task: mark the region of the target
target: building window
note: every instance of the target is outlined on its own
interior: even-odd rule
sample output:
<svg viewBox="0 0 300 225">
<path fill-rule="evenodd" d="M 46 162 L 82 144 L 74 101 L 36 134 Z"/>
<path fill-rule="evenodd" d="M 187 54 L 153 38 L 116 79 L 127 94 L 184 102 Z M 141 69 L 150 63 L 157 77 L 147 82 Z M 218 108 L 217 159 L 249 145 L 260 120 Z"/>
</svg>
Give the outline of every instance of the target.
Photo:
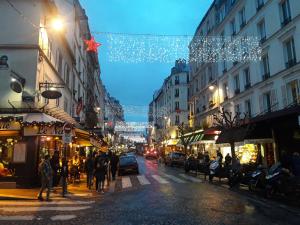
<svg viewBox="0 0 300 225">
<path fill-rule="evenodd" d="M 249 68 L 247 68 L 243 70 L 244 76 L 245 85 L 245 89 L 247 89 L 251 87 L 250 72 Z"/>
<path fill-rule="evenodd" d="M 58 53 L 58 72 L 61 77 L 62 77 L 63 73 L 62 75 L 62 65 L 63 64 L 62 60 L 63 62 L 62 55 L 59 51 Z"/>
<path fill-rule="evenodd" d="M 179 89 L 175 89 L 175 97 L 179 97 Z"/>
<path fill-rule="evenodd" d="M 240 114 L 240 104 L 236 104 L 235 107 L 235 114 Z"/>
<path fill-rule="evenodd" d="M 270 76 L 269 63 L 268 54 L 267 54 L 263 56 L 262 55 L 261 66 L 262 80 L 265 80 L 269 78 Z"/>
<path fill-rule="evenodd" d="M 257 7 L 257 11 L 259 11 L 264 5 L 264 0 L 256 0 Z"/>
<path fill-rule="evenodd" d="M 78 96 L 77 94 L 78 98 L 81 96 L 81 87 L 79 82 L 78 84 Z"/>
<path fill-rule="evenodd" d="M 226 81 L 223 85 L 224 93 L 224 101 L 228 99 L 229 91 L 228 84 Z"/>
<path fill-rule="evenodd" d="M 265 42 L 266 38 L 265 22 L 263 19 L 262 21 L 257 24 L 258 33 L 260 38 L 260 42 L 262 43 Z"/>
<path fill-rule="evenodd" d="M 271 104 L 271 93 L 269 92 L 265 93 L 263 95 L 263 108 L 264 112 L 271 112 L 272 107 Z"/>
<path fill-rule="evenodd" d="M 240 25 L 240 29 L 242 29 L 246 24 L 245 9 L 245 8 L 246 7 L 242 8 L 243 9 L 239 11 L 239 15 Z"/>
<path fill-rule="evenodd" d="M 66 64 L 65 63 L 65 67 L 64 76 L 65 84 L 66 84 L 68 88 L 69 86 L 70 74 L 70 70 L 68 65 Z"/>
<path fill-rule="evenodd" d="M 284 26 L 288 24 L 291 20 L 291 14 L 289 0 L 284 0 L 282 1 L 281 1 L 280 5 L 281 19 L 282 17 L 281 21 L 283 27 Z"/>
<path fill-rule="evenodd" d="M 294 80 L 290 82 L 287 85 L 287 91 L 288 103 L 291 104 L 298 103 L 300 102 L 300 98 L 299 87 L 298 80 Z"/>
<path fill-rule="evenodd" d="M 180 109 L 179 104 L 179 102 L 177 100 L 175 103 L 175 110 L 179 110 Z"/>
<path fill-rule="evenodd" d="M 223 60 L 222 65 L 222 72 L 225 73 L 227 72 L 227 67 L 226 60 Z"/>
<path fill-rule="evenodd" d="M 235 94 L 241 93 L 240 92 L 240 88 L 239 75 L 235 75 L 234 78 L 234 82 Z"/>
<path fill-rule="evenodd" d="M 68 102 L 67 98 L 64 98 L 64 111 L 67 112 L 68 112 Z"/>
<path fill-rule="evenodd" d="M 245 101 L 245 111 L 248 117 L 250 118 L 252 114 L 251 109 L 251 100 L 249 99 Z"/>
<path fill-rule="evenodd" d="M 175 118 L 175 125 L 179 125 L 180 123 L 180 119 L 179 115 L 176 115 Z"/>
<path fill-rule="evenodd" d="M 285 65 L 286 63 L 286 68 L 289 68 L 295 65 L 296 63 L 296 55 L 294 42 L 294 38 L 293 37 L 288 40 L 289 41 L 284 42 L 284 52 L 286 61 Z"/>
<path fill-rule="evenodd" d="M 208 67 L 208 72 L 209 82 L 213 81 L 213 77 L 212 68 L 210 67 Z"/>
<path fill-rule="evenodd" d="M 175 76 L 175 85 L 178 85 L 179 83 L 179 76 Z"/>
<path fill-rule="evenodd" d="M 231 34 L 232 36 L 236 35 L 235 19 L 231 20 L 230 24 L 231 30 Z"/>
</svg>

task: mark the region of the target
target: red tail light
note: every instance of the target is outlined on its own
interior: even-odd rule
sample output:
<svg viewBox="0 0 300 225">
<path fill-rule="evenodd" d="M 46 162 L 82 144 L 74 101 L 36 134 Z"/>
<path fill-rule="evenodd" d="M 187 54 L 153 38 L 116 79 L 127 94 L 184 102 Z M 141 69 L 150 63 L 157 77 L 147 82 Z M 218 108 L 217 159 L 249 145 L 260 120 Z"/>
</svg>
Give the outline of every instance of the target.
<svg viewBox="0 0 300 225">
<path fill-rule="evenodd" d="M 149 152 L 150 151 L 145 152 L 148 154 Z"/>
<path fill-rule="evenodd" d="M 154 154 L 157 154 L 157 151 L 154 151 Z"/>
</svg>

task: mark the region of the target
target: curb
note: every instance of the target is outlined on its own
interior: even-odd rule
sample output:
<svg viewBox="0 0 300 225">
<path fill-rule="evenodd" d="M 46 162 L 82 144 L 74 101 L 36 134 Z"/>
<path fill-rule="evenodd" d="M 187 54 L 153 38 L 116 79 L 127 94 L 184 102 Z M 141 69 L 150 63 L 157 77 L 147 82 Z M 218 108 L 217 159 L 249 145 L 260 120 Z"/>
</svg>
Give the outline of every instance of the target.
<svg viewBox="0 0 300 225">
<path fill-rule="evenodd" d="M 22 196 L 0 196 L 0 201 L 3 200 L 1 201 L 6 200 L 38 200 L 35 198 L 28 197 Z"/>
</svg>

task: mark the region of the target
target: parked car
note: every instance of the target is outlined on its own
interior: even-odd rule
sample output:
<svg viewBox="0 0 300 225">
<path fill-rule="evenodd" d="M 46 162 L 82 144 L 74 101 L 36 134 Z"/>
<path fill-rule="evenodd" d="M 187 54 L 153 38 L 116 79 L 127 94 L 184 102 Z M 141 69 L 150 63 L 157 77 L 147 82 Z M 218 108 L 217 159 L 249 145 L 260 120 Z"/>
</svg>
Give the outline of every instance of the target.
<svg viewBox="0 0 300 225">
<path fill-rule="evenodd" d="M 157 153 L 156 149 L 150 149 L 146 151 L 144 155 L 145 158 L 147 159 L 152 158 L 153 159 L 157 159 L 158 157 L 158 151 Z"/>
<path fill-rule="evenodd" d="M 135 156 L 131 155 L 124 155 L 126 156 L 121 156 L 119 160 L 119 173 L 118 171 L 119 176 L 121 176 L 126 173 L 132 173 L 139 174 L 139 169 L 137 160 Z"/>
<path fill-rule="evenodd" d="M 173 166 L 175 165 L 180 166 L 184 166 L 185 162 L 186 156 L 184 153 L 178 152 L 172 152 L 168 154 L 165 159 L 165 165 Z"/>
</svg>

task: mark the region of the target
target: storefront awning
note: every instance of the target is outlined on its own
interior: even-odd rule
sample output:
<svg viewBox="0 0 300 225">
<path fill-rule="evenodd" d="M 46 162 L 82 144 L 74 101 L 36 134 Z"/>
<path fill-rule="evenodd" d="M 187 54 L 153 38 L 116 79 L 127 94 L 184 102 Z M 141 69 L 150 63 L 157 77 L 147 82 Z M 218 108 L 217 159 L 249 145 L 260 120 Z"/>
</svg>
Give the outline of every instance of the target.
<svg viewBox="0 0 300 225">
<path fill-rule="evenodd" d="M 268 143 L 273 142 L 271 129 L 265 124 L 263 123 L 256 123 L 258 124 L 253 124 L 241 127 L 235 128 L 230 129 L 222 131 L 218 138 L 216 142 L 216 144 L 221 144 L 233 142 L 238 143 Z"/>
</svg>

